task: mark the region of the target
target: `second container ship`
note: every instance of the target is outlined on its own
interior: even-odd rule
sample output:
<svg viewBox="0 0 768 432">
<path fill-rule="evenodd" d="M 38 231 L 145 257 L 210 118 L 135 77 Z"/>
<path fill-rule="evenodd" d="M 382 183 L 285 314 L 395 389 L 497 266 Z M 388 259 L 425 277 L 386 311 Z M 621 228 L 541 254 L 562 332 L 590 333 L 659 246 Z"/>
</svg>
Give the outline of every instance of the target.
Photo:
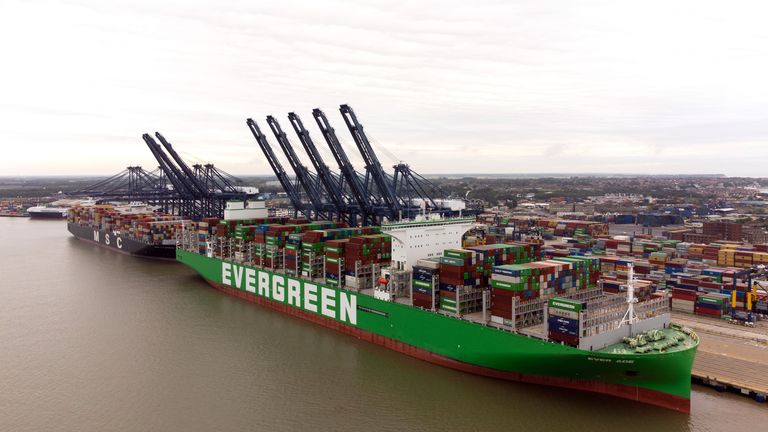
<svg viewBox="0 0 768 432">
<path fill-rule="evenodd" d="M 170 260 L 175 260 L 176 236 L 185 222 L 176 216 L 156 213 L 153 208 L 142 203 L 132 203 L 125 205 L 99 204 L 76 206 L 68 209 L 67 218 L 67 230 L 77 238 L 115 251 L 146 258 Z"/>
</svg>

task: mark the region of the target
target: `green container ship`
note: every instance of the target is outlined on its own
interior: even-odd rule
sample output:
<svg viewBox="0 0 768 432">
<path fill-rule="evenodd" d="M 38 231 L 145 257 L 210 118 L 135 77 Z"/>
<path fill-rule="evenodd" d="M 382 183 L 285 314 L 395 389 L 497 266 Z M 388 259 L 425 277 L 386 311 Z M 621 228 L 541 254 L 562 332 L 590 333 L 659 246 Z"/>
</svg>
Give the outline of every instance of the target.
<svg viewBox="0 0 768 432">
<path fill-rule="evenodd" d="M 180 246 L 175 254 L 177 260 L 193 269 L 213 287 L 227 294 L 297 317 L 432 363 L 471 373 L 508 380 L 577 389 L 615 396 L 683 412 L 690 413 L 691 370 L 698 343 L 698 337 L 690 330 L 672 326 L 648 332 L 651 343 L 643 341 L 638 348 L 635 339 L 612 344 L 597 350 L 584 350 L 491 325 L 397 302 L 379 299 L 360 290 L 349 290 L 251 265 L 245 265 L 208 254 L 203 250 L 191 251 Z"/>
</svg>

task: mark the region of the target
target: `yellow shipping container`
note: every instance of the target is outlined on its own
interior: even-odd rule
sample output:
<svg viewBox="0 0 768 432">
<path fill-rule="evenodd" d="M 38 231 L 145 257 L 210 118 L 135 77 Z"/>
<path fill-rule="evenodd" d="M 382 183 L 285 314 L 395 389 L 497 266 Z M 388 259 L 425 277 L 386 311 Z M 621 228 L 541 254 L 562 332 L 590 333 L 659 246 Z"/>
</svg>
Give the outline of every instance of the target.
<svg viewBox="0 0 768 432">
<path fill-rule="evenodd" d="M 765 263 L 768 262 L 768 253 L 764 252 L 754 252 L 753 255 L 753 260 L 757 262 Z"/>
</svg>

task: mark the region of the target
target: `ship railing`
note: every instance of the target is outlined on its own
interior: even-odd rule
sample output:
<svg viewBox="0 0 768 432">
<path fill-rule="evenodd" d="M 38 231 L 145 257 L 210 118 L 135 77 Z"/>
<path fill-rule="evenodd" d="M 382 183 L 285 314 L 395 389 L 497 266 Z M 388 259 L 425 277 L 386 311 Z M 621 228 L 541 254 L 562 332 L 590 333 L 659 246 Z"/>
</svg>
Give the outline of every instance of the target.
<svg viewBox="0 0 768 432">
<path fill-rule="evenodd" d="M 590 304 L 584 314 L 582 330 L 585 336 L 589 336 L 613 330 L 620 327 L 627 309 L 626 298 L 622 296 L 617 296 L 625 300 L 621 303 L 614 303 L 612 308 L 605 307 L 598 309 L 592 309 Z M 669 312 L 668 297 L 664 296 L 637 303 L 634 306 L 635 314 L 639 320 L 645 320 Z"/>
<path fill-rule="evenodd" d="M 575 300 L 579 300 L 590 301 L 596 298 L 599 298 L 604 295 L 604 294 L 601 288 L 596 286 L 586 288 L 572 293 L 565 294 L 564 297 Z"/>
<path fill-rule="evenodd" d="M 484 322 L 480 320 L 469 318 L 452 312 L 439 309 L 432 310 L 420 307 L 415 307 L 425 311 L 432 312 L 446 317 L 469 322 L 478 325 L 509 333 L 520 335 L 532 339 L 548 341 L 546 337 L 528 333 L 519 332 L 516 328 L 506 325 L 489 322 Z"/>
<path fill-rule="evenodd" d="M 648 318 L 669 312 L 669 298 L 665 295 L 660 297 L 648 300 L 638 303 L 633 307 L 638 317 L 642 319 Z"/>
<path fill-rule="evenodd" d="M 614 294 L 607 294 L 603 292 L 601 288 L 595 288 L 600 294 L 586 300 L 588 304 L 588 309 L 609 309 L 617 305 L 622 305 L 626 304 L 626 296 Z"/>
<path fill-rule="evenodd" d="M 608 331 L 618 328 L 626 310 L 620 310 L 616 310 L 596 316 L 593 316 L 588 318 L 584 317 L 582 328 L 583 336 L 591 336 L 591 335 Z"/>
<path fill-rule="evenodd" d="M 522 328 L 540 324 L 544 321 L 544 310 L 548 303 L 549 298 L 540 298 L 523 302 L 513 301 L 512 309 L 515 322 L 515 328 Z M 573 292 L 561 295 L 559 297 L 578 300 L 590 301 L 603 295 L 602 290 L 598 287 L 591 287 L 586 289 Z"/>
</svg>

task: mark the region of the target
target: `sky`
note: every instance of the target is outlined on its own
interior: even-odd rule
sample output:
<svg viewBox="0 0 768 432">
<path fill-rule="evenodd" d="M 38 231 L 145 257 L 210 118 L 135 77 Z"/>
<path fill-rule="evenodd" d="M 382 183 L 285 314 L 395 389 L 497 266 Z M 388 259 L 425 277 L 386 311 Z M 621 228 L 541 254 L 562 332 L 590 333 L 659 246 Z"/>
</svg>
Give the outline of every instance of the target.
<svg viewBox="0 0 768 432">
<path fill-rule="evenodd" d="M 291 110 L 300 115 L 331 168 L 337 168 L 311 116 L 313 107 L 324 110 L 360 171 L 363 165 L 337 108 L 346 102 L 354 108 L 386 169 L 403 160 L 419 173 L 612 173 L 665 174 L 719 173 L 734 176 L 766 176 L 768 153 L 768 3 L 757 1 L 396 1 L 376 2 L 344 0 L 263 2 L 226 0 L 206 1 L 1 0 L 0 5 L 0 175 L 108 175 L 134 164 L 151 169 L 157 165 L 140 135 L 160 131 L 189 162 L 211 162 L 234 175 L 273 173 L 244 122 L 251 116 L 268 132 L 265 115 L 276 115 L 297 150 L 302 150 L 286 117 Z M 267 134 L 286 170 L 290 170 L 272 135 Z"/>
</svg>

